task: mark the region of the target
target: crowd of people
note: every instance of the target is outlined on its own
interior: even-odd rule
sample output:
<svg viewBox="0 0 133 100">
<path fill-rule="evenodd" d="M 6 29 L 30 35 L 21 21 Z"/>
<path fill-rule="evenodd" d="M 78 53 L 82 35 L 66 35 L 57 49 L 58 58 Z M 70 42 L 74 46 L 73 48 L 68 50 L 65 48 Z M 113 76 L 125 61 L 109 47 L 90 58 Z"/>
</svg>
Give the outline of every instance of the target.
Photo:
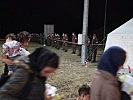
<svg viewBox="0 0 133 100">
<path fill-rule="evenodd" d="M 51 46 L 56 48 L 58 49 L 63 48 L 61 49 L 65 52 L 67 52 L 69 47 L 73 48 L 72 49 L 72 54 L 76 54 L 76 48 L 78 51 L 77 55 L 80 56 L 81 56 L 81 48 L 82 46 L 78 44 L 78 38 L 77 36 L 73 31 L 70 37 L 67 37 L 69 36 L 65 33 L 63 33 L 61 37 L 60 34 L 57 33 L 53 34 L 55 33 L 48 34 L 47 38 L 46 39 L 46 44 L 47 46 Z M 94 35 L 92 37 L 91 35 L 86 37 L 86 44 L 84 45 L 87 45 L 87 60 L 89 61 L 96 62 L 96 58 L 98 45 L 96 44 L 98 44 L 98 40 L 96 34 L 92 34 Z"/>
<path fill-rule="evenodd" d="M 2 47 L 3 51 L 2 53 L 2 57 L 1 61 L 6 64 L 5 65 L 5 70 L 3 74 L 1 75 L 0 84 L 2 79 L 4 79 L 4 76 L 9 76 L 7 80 L 1 85 L 0 90 L 0 100 L 52 100 L 52 98 L 47 98 L 47 97 L 52 95 L 47 95 L 46 91 L 45 84 L 47 77 L 57 69 L 59 65 L 59 56 L 55 53 L 43 46 L 36 49 L 31 53 L 27 50 L 27 48 L 31 39 L 31 35 L 27 32 L 26 31 L 22 31 L 15 36 L 14 34 L 9 34 L 6 36 L 6 40 Z M 93 76 L 91 85 L 89 87 L 86 83 L 80 87 L 78 91 L 79 93 L 79 97 L 78 95 L 77 100 L 131 100 L 130 95 L 123 91 L 122 90 L 122 83 L 118 81 L 117 76 L 118 78 L 117 73 L 119 69 L 123 68 L 123 65 L 126 59 L 126 51 L 119 47 L 115 46 L 113 46 L 104 52 L 98 64 L 97 70 L 96 71 Z M 68 38 L 67 34 L 63 34 L 62 41 L 60 35 L 58 34 L 52 34 L 49 36 L 48 34 L 47 41 L 47 45 L 50 46 L 50 45 L 56 47 L 58 50 L 60 47 L 60 43 L 62 43 L 62 49 L 66 52 L 67 52 Z M 72 45 L 73 49 L 72 54 L 76 53 L 75 49 L 77 44 L 77 39 L 76 35 L 72 32 Z M 95 45 L 91 45 L 94 42 L 95 44 L 99 42 L 98 41 L 95 34 L 94 33 L 92 40 L 90 39 L 87 40 L 92 49 Z M 56 40 L 55 38 L 56 35 Z"/>
<path fill-rule="evenodd" d="M 36 33 L 32 33 L 31 36 L 31 40 L 32 42 L 36 42 L 43 45 L 44 43 L 45 45 L 45 41 L 46 39 L 44 35 L 45 34 L 39 33 L 41 34 Z"/>
</svg>

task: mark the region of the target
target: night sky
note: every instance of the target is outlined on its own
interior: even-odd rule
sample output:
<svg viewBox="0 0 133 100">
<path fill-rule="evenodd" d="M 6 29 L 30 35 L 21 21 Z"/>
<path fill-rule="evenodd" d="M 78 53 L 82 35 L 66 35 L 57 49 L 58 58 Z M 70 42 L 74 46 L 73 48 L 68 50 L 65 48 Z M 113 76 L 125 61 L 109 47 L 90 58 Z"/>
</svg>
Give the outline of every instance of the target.
<svg viewBox="0 0 133 100">
<path fill-rule="evenodd" d="M 55 32 L 61 33 L 64 32 L 70 33 L 73 32 L 80 33 L 82 32 L 82 28 L 83 8 L 83 4 L 84 4 L 83 0 L 0 0 L 0 37 L 4 37 L 5 34 L 12 32 L 16 33 L 20 31 L 25 30 L 29 31 L 31 33 L 43 33 L 43 25 L 46 24 L 55 24 Z M 120 25 L 133 17 L 133 12 L 132 14 L 133 8 L 133 1 L 131 0 L 107 0 L 107 14 L 106 31 L 109 32 L 111 31 Z M 89 7 L 89 32 L 87 33 L 93 34 L 91 33 L 97 32 L 98 35 L 103 34 L 104 19 L 105 11 L 105 0 L 90 0 Z"/>
</svg>

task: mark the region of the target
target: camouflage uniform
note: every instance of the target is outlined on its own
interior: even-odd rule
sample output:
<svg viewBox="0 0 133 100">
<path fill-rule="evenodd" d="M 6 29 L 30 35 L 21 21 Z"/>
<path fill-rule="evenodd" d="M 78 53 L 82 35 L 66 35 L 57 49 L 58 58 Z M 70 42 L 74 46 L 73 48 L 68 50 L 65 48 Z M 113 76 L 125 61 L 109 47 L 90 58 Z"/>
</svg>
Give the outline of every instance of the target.
<svg viewBox="0 0 133 100">
<path fill-rule="evenodd" d="M 66 33 L 64 36 L 65 43 L 64 41 L 64 51 L 67 52 L 68 50 L 68 42 L 67 44 L 68 40 L 68 37 Z"/>
<path fill-rule="evenodd" d="M 57 39 L 58 37 L 56 33 L 55 32 L 54 43 L 54 47 L 57 48 Z"/>
<path fill-rule="evenodd" d="M 76 44 L 73 44 L 74 43 L 78 42 L 77 41 L 77 35 L 76 37 L 75 33 L 72 33 L 72 50 L 73 48 L 72 54 L 76 54 Z"/>
<path fill-rule="evenodd" d="M 63 44 L 65 44 L 64 40 L 65 42 L 65 36 L 63 32 L 62 37 L 62 50 L 64 50 L 65 45 Z"/>
<path fill-rule="evenodd" d="M 87 39 L 87 54 L 89 62 L 91 58 L 91 50 L 92 52 L 91 47 L 91 41 L 89 37 Z"/>
<path fill-rule="evenodd" d="M 51 36 L 51 44 L 53 48 L 54 46 L 54 36 L 55 38 L 54 33 L 52 33 Z"/>
<path fill-rule="evenodd" d="M 93 33 L 93 37 L 91 45 L 92 44 L 91 48 L 92 46 L 92 54 L 91 52 L 92 56 L 91 58 L 92 62 L 95 62 L 96 61 L 97 49 L 98 40 L 95 33 L 94 35 Z"/>
<path fill-rule="evenodd" d="M 44 38 L 43 34 L 41 33 L 40 32 L 39 38 L 39 42 L 40 44 L 44 44 L 45 39 Z"/>
<path fill-rule="evenodd" d="M 47 46 L 50 46 L 51 44 L 51 38 L 50 33 L 47 37 Z"/>
<path fill-rule="evenodd" d="M 39 34 L 36 34 L 36 38 L 35 36 L 36 40 L 35 40 L 38 44 L 39 42 Z"/>
<path fill-rule="evenodd" d="M 60 36 L 61 35 L 57 34 L 57 49 L 60 49 L 60 42 L 59 39 L 60 41 Z"/>
</svg>

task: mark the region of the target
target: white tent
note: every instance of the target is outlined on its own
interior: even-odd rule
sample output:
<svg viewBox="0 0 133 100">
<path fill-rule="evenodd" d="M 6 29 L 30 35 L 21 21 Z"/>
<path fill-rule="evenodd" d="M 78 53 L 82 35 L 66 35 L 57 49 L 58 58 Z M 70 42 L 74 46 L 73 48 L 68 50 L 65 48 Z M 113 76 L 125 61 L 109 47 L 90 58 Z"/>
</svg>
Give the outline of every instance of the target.
<svg viewBox="0 0 133 100">
<path fill-rule="evenodd" d="M 106 43 L 105 48 L 105 50 L 112 46 L 117 46 L 122 47 L 125 51 L 126 49 L 127 55 L 127 59 L 125 63 L 124 68 L 127 68 L 129 65 L 133 70 L 133 18 L 127 22 L 116 29 L 110 33 L 108 34 Z"/>
</svg>

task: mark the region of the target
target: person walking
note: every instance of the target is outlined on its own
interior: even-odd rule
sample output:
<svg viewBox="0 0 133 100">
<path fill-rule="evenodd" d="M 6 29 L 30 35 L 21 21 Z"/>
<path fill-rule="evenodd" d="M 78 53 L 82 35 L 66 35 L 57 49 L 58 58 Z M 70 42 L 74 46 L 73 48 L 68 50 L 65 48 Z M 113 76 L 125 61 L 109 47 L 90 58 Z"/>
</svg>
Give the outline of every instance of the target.
<svg viewBox="0 0 133 100">
<path fill-rule="evenodd" d="M 101 58 L 97 68 L 99 69 L 95 72 L 95 73 L 92 80 L 91 91 L 91 100 L 120 100 L 120 85 L 117 79 L 116 80 L 117 72 L 120 68 L 123 68 L 123 65 L 126 59 L 126 50 L 125 52 L 122 48 L 115 46 L 114 46 L 105 51 Z"/>
<path fill-rule="evenodd" d="M 59 58 L 57 54 L 49 50 L 44 47 L 39 47 L 41 48 L 38 48 L 32 53 L 28 56 L 21 57 L 14 61 L 14 65 L 16 68 L 15 72 L 12 75 L 8 80 L 0 89 L 0 100 L 45 100 L 44 96 L 45 92 L 45 82 L 49 74 L 53 73 L 58 67 L 59 63 Z"/>
<path fill-rule="evenodd" d="M 19 48 L 18 49 L 17 51 L 19 51 L 19 55 L 21 56 L 25 56 L 29 54 L 28 50 L 28 46 L 31 38 L 31 34 L 30 36 L 29 32 L 25 31 L 21 31 L 21 32 L 17 34 L 17 39 L 15 40 L 19 41 L 15 43 L 20 44 L 20 46 L 17 45 L 16 48 L 15 46 L 13 50 L 13 48 L 9 51 L 16 53 L 16 52 L 14 49 Z M 4 73 L 2 73 L 1 77 L 8 75 L 9 70 L 8 69 L 7 65 L 13 66 L 11 65 L 13 65 L 13 61 L 10 59 L 9 58 L 7 54 L 6 56 L 3 52 L 2 55 L 2 56 L 1 60 L 4 64 L 5 62 Z M 9 47 L 8 48 L 9 50 Z"/>
</svg>

